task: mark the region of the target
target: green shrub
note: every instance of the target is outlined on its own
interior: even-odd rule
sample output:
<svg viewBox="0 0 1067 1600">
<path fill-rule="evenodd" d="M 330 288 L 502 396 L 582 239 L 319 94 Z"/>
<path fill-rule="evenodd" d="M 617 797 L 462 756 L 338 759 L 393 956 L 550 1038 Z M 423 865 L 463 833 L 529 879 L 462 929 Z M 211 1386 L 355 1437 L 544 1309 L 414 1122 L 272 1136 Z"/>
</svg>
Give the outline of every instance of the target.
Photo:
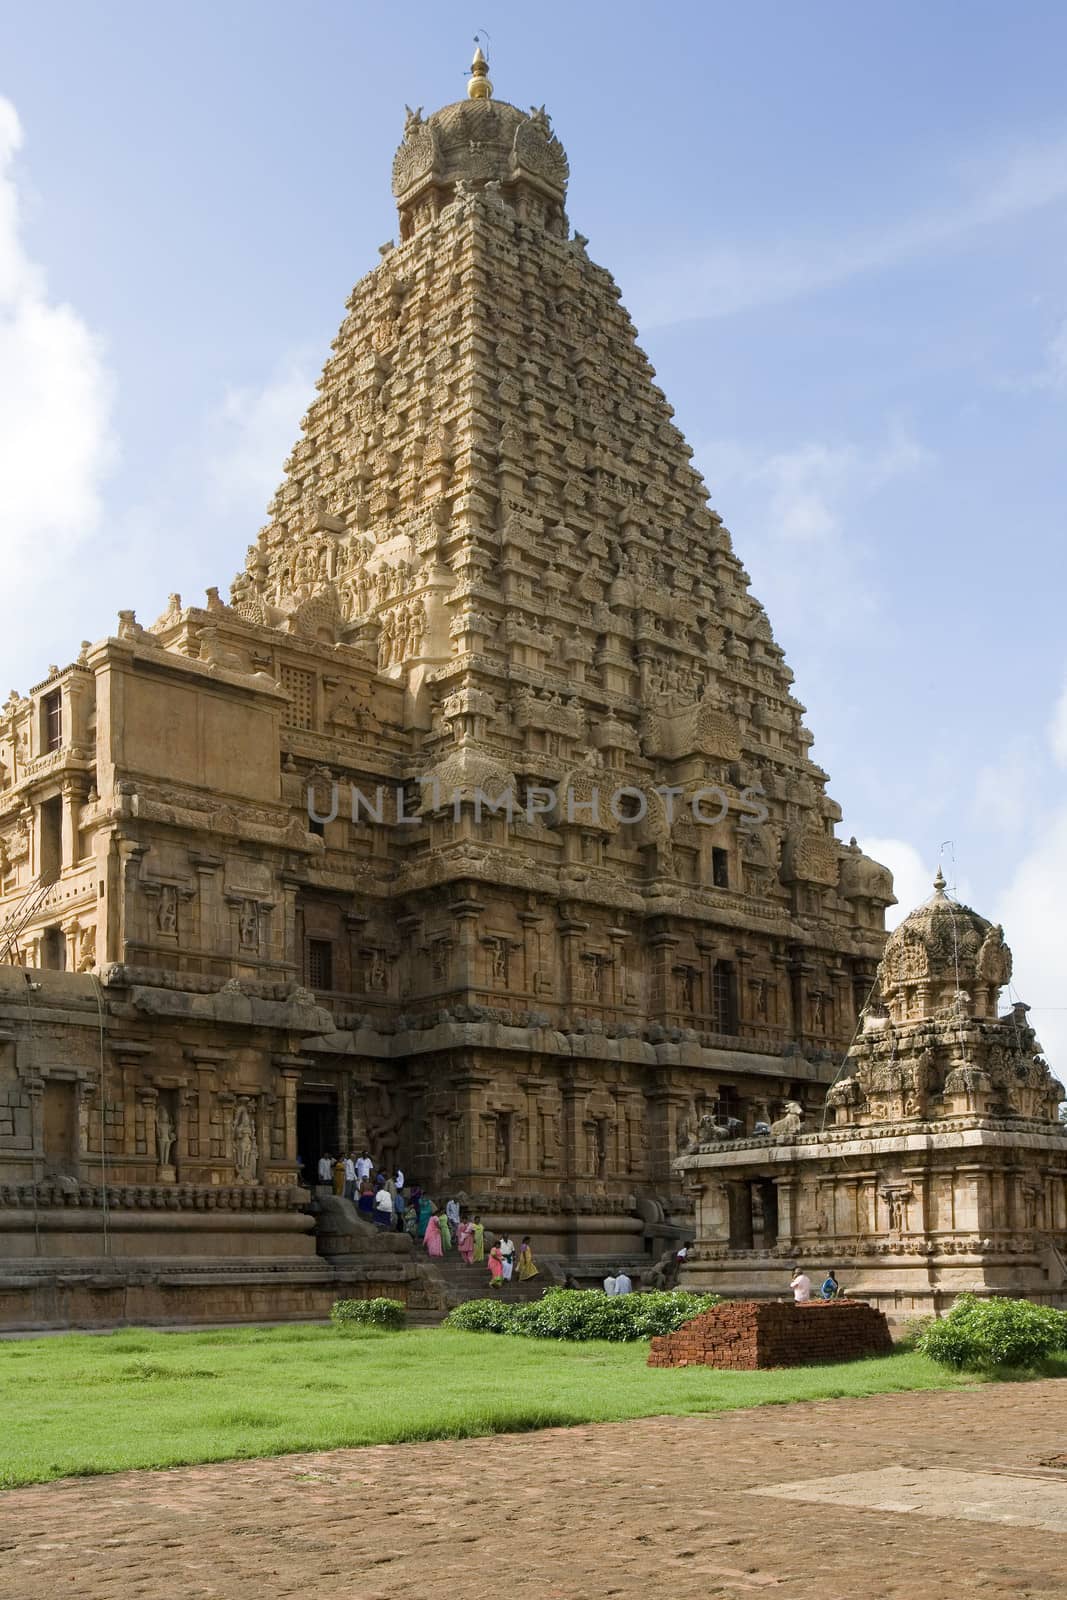
<svg viewBox="0 0 1067 1600">
<path fill-rule="evenodd" d="M 406 1321 L 406 1308 L 402 1302 L 387 1298 L 380 1297 L 371 1299 L 343 1300 L 334 1303 L 330 1313 L 332 1322 L 339 1327 L 369 1327 L 388 1330 L 403 1329 Z"/>
<path fill-rule="evenodd" d="M 511 1304 L 492 1299 L 468 1302 L 451 1312 L 445 1325 L 456 1328 L 536 1338 L 575 1341 L 598 1339 L 619 1342 L 647 1339 L 673 1330 L 719 1301 L 717 1296 L 674 1290 L 611 1297 L 601 1290 L 548 1289 L 539 1301 Z"/>
<path fill-rule="evenodd" d="M 1067 1313 L 1024 1300 L 980 1299 L 969 1293 L 958 1298 L 947 1315 L 926 1328 L 917 1342 L 917 1349 L 938 1363 L 957 1370 L 978 1372 L 1009 1368 L 1032 1368 L 1067 1347 Z"/>
<path fill-rule="evenodd" d="M 452 1310 L 445 1320 L 444 1326 L 473 1332 L 491 1332 L 501 1334 L 511 1331 L 511 1324 L 517 1306 L 490 1298 L 465 1302 Z"/>
</svg>

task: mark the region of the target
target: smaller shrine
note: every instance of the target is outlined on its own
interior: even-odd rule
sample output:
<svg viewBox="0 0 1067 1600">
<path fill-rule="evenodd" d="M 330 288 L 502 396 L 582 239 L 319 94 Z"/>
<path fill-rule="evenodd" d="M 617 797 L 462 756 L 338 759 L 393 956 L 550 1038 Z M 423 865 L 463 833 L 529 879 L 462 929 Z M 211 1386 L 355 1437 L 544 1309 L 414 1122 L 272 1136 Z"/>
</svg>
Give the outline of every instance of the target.
<svg viewBox="0 0 1067 1600">
<path fill-rule="evenodd" d="M 1067 1128 L 1058 1121 L 1064 1090 L 1048 1068 L 1022 1002 L 998 1015 L 999 994 L 1011 975 L 1011 954 L 1001 929 L 949 896 L 939 871 L 932 896 L 890 934 L 859 1032 L 813 1126 L 797 1105 L 756 1137 L 729 1138 L 734 1129 L 706 1122 L 675 1164 L 696 1199 L 696 1241 L 684 1268 L 683 1286 L 740 1297 L 784 1295 L 797 1264 L 817 1282 L 833 1267 L 844 1291 L 901 1314 L 942 1311 L 960 1292 L 1013 1296 L 1067 1306 Z"/>
</svg>

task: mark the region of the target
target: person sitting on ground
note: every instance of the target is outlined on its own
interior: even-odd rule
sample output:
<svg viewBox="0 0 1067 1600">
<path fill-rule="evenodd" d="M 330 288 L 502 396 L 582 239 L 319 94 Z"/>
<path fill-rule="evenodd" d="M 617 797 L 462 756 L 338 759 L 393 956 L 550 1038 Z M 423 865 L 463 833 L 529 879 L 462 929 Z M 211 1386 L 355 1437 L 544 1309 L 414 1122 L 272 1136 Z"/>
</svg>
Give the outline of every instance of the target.
<svg viewBox="0 0 1067 1600">
<path fill-rule="evenodd" d="M 616 1275 L 614 1292 L 616 1296 L 621 1295 L 629 1294 L 633 1292 L 633 1286 L 631 1278 L 624 1270 L 620 1270 Z"/>
<path fill-rule="evenodd" d="M 801 1269 L 798 1265 L 795 1269 L 790 1285 L 793 1292 L 794 1300 L 797 1305 L 809 1302 L 811 1297 L 811 1280 Z"/>
<path fill-rule="evenodd" d="M 499 1248 L 503 1264 L 503 1277 L 505 1283 L 511 1281 L 513 1273 L 515 1253 L 515 1245 L 508 1235 L 504 1235 L 499 1242 Z"/>
<path fill-rule="evenodd" d="M 839 1296 L 841 1291 L 836 1275 L 835 1269 L 829 1269 L 827 1276 L 820 1288 L 821 1297 L 825 1300 L 830 1300 Z"/>
<path fill-rule="evenodd" d="M 529 1280 L 539 1275 L 539 1270 L 534 1261 L 529 1236 L 524 1236 L 521 1242 L 518 1258 L 518 1277 L 520 1281 Z"/>
</svg>

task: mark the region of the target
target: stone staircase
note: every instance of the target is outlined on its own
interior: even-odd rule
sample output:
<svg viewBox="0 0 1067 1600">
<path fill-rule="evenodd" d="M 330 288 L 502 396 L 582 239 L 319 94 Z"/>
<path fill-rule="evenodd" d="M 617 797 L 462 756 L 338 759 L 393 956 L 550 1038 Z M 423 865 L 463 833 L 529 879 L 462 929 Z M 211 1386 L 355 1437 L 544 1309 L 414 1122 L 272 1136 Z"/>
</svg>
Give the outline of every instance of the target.
<svg viewBox="0 0 1067 1600">
<path fill-rule="evenodd" d="M 471 1300 L 493 1297 L 508 1303 L 524 1303 L 538 1300 L 545 1289 L 560 1281 L 553 1270 L 539 1262 L 539 1276 L 525 1281 L 515 1280 L 491 1289 L 491 1279 L 486 1263 L 467 1264 L 454 1252 L 440 1259 L 425 1258 L 421 1264 L 422 1273 L 431 1276 L 441 1287 L 444 1309 L 438 1310 L 414 1307 L 408 1310 L 408 1326 L 426 1326 L 439 1324 L 450 1308 Z"/>
</svg>

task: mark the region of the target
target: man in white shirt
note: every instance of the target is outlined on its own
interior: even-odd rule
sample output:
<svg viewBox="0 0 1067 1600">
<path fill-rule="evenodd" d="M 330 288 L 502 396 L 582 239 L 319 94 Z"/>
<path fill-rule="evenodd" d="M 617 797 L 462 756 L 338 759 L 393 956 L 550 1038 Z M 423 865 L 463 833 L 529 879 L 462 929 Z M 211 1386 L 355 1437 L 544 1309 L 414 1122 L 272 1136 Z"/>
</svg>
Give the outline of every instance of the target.
<svg viewBox="0 0 1067 1600">
<path fill-rule="evenodd" d="M 619 1295 L 630 1294 L 633 1289 L 632 1281 L 628 1274 L 624 1271 L 620 1271 L 615 1279 L 614 1295 Z"/>
<path fill-rule="evenodd" d="M 372 1168 L 372 1163 L 370 1157 L 364 1151 L 357 1160 L 355 1164 L 355 1174 L 358 1181 L 362 1183 L 370 1176 Z"/>
<path fill-rule="evenodd" d="M 343 1196 L 350 1201 L 356 1199 L 357 1187 L 357 1178 L 356 1163 L 351 1153 L 344 1159 L 344 1183 Z"/>
<path fill-rule="evenodd" d="M 514 1244 L 508 1235 L 499 1240 L 499 1247 L 502 1263 L 502 1277 L 504 1282 L 510 1282 L 512 1278 L 515 1250 Z"/>
<path fill-rule="evenodd" d="M 391 1227 L 393 1219 L 393 1200 L 387 1188 L 383 1185 L 377 1192 L 375 1196 L 375 1221 L 383 1228 Z"/>
<path fill-rule="evenodd" d="M 603 1288 L 605 1293 L 610 1296 L 615 1294 L 616 1290 L 616 1278 L 614 1274 L 609 1274 L 603 1281 Z"/>
<path fill-rule="evenodd" d="M 333 1158 L 327 1153 L 323 1153 L 320 1157 L 317 1164 L 318 1180 L 320 1185 L 332 1186 L 333 1174 Z"/>
<path fill-rule="evenodd" d="M 793 1291 L 795 1303 L 800 1304 L 808 1302 L 811 1296 L 811 1280 L 798 1266 L 791 1280 L 790 1286 Z"/>
</svg>

